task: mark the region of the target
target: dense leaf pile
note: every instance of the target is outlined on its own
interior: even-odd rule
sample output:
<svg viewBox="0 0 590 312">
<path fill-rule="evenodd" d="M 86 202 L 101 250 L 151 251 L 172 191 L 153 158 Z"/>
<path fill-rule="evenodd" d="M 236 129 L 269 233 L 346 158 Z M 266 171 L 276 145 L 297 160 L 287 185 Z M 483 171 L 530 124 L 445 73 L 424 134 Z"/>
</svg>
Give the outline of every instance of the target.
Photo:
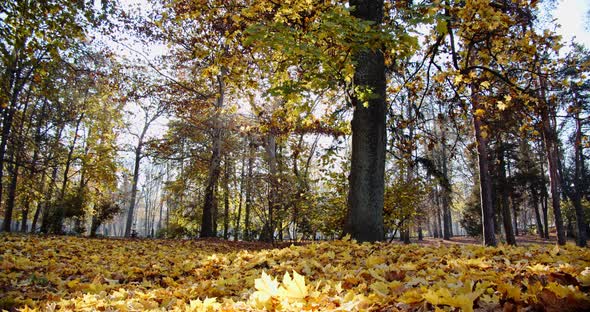
<svg viewBox="0 0 590 312">
<path fill-rule="evenodd" d="M 590 309 L 590 250 L 569 246 L 560 248 L 540 245 L 488 248 L 477 246 L 444 245 L 436 246 L 383 244 L 358 244 L 348 241 L 336 241 L 277 249 L 259 249 L 253 244 L 207 241 L 93 239 L 69 237 L 0 236 L 0 309 L 16 308 L 46 310 L 109 310 L 132 311 L 155 310 L 198 311 L 313 310 L 320 311 L 381 310 L 395 311 L 440 310 L 484 311 L 530 307 L 537 309 L 582 311 Z"/>
</svg>

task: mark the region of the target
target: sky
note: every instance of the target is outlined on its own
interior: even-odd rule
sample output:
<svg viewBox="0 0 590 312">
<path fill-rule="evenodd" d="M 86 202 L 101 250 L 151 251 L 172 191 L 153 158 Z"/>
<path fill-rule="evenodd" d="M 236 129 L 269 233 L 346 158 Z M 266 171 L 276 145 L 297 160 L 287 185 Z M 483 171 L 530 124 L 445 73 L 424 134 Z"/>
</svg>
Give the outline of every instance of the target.
<svg viewBox="0 0 590 312">
<path fill-rule="evenodd" d="M 590 9 L 590 0 L 561 0 L 553 14 L 556 19 L 557 24 L 561 25 L 561 29 L 557 31 L 564 37 L 564 41 L 569 42 L 573 36 L 577 41 L 584 44 L 588 48 L 590 48 L 590 32 L 585 25 L 590 25 L 590 21 L 587 13 Z"/>
</svg>

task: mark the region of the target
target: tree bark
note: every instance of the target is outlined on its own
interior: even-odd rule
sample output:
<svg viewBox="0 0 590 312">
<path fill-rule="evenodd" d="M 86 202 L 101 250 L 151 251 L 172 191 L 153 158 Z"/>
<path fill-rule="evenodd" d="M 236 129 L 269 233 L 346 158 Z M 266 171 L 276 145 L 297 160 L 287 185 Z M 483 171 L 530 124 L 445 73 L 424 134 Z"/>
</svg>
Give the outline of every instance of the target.
<svg viewBox="0 0 590 312">
<path fill-rule="evenodd" d="M 13 117 L 16 109 L 11 103 L 11 107 L 4 109 L 3 114 L 3 119 L 1 136 L 0 141 L 0 202 L 1 204 L 3 189 L 3 184 L 1 180 L 3 180 L 4 172 L 4 162 L 7 146 L 9 140 L 9 136 L 11 131 Z M 13 212 L 11 207 L 6 207 L 4 214 L 4 218 L 2 226 L 2 231 L 7 232 L 11 231 L 12 216 Z"/>
<path fill-rule="evenodd" d="M 135 150 L 134 165 L 133 177 L 132 184 L 129 207 L 127 216 L 124 237 L 131 237 L 133 225 L 134 215 L 134 211 L 136 203 L 137 191 L 137 187 L 139 176 L 140 165 L 143 155 L 142 151 L 143 147 L 143 136 L 140 136 L 139 142 Z"/>
<path fill-rule="evenodd" d="M 560 193 L 559 186 L 561 182 L 558 169 L 559 163 L 559 153 L 557 143 L 557 136 L 555 126 L 551 121 L 549 113 L 550 108 L 545 93 L 546 86 L 543 80 L 541 80 L 541 98 L 543 107 L 540 109 L 544 143 L 545 143 L 546 154 L 548 166 L 551 197 L 552 201 L 552 206 L 557 234 L 557 243 L 560 245 L 565 245 L 566 239 L 560 204 Z"/>
<path fill-rule="evenodd" d="M 545 179 L 544 172 L 545 172 L 543 164 L 543 156 L 541 156 L 540 163 L 541 168 L 540 172 L 541 172 L 543 178 L 543 182 L 541 185 L 540 196 L 541 194 L 541 204 L 544 229 L 543 235 L 545 239 L 549 239 L 548 218 L 548 194 Z"/>
<path fill-rule="evenodd" d="M 544 230 L 539 209 L 539 195 L 537 191 L 533 186 L 530 190 L 531 194 L 531 198 L 532 204 L 534 210 L 536 222 L 536 226 L 538 234 L 540 238 L 544 238 Z"/>
<path fill-rule="evenodd" d="M 575 153 L 574 157 L 575 167 L 574 180 L 573 205 L 576 213 L 577 229 L 578 230 L 576 244 L 581 247 L 587 247 L 587 225 L 585 219 L 584 211 L 581 203 L 583 182 L 582 181 L 583 152 L 582 139 L 582 122 L 580 118 L 580 106 L 576 111 L 575 118 L 576 126 L 574 148 Z"/>
<path fill-rule="evenodd" d="M 63 222 L 65 215 L 64 207 L 62 206 L 66 191 L 69 178 L 69 172 L 73 159 L 73 155 L 77 141 L 78 137 L 78 133 L 81 123 L 81 122 L 84 117 L 84 113 L 82 113 L 77 120 L 73 138 L 70 146 L 68 152 L 63 173 L 63 177 L 62 184 L 58 200 L 59 200 L 59 206 L 53 206 L 53 211 L 52 211 L 54 219 L 52 221 L 50 231 L 56 234 L 61 234 L 63 231 Z"/>
<path fill-rule="evenodd" d="M 358 93 L 351 98 L 354 109 L 352 124 L 352 145 L 351 170 L 349 180 L 348 209 L 344 232 L 360 242 L 371 242 L 384 240 L 383 208 L 384 202 L 384 178 L 386 139 L 385 66 L 383 53 L 379 50 L 372 50 L 367 48 L 355 55 L 356 67 L 354 77 L 354 83 L 358 91 L 372 94 L 365 102 Z M 372 1 L 366 0 L 351 0 L 350 5 L 356 7 L 352 14 L 359 19 L 373 22 L 377 25 L 381 24 L 384 10 L 383 0 Z"/>
<path fill-rule="evenodd" d="M 487 135 L 482 134 L 483 123 L 481 118 L 478 114 L 478 109 L 480 109 L 480 105 L 476 96 L 473 96 L 472 110 L 474 129 L 474 134 L 477 146 L 478 156 L 479 175 L 480 179 L 479 183 L 480 189 L 482 215 L 483 239 L 483 244 L 487 246 L 496 246 L 497 243 L 495 235 L 494 214 L 492 187 L 491 177 L 489 171 L 488 151 L 487 142 Z"/>
<path fill-rule="evenodd" d="M 500 184 L 502 217 L 505 234 L 506 238 L 506 242 L 510 245 L 516 245 L 516 241 L 515 236 L 513 225 L 511 218 L 509 202 L 509 188 L 506 175 L 506 167 L 505 148 L 500 142 L 499 147 L 498 156 L 499 166 Z"/>
<path fill-rule="evenodd" d="M 235 241 L 239 240 L 241 216 L 243 203 L 244 188 L 245 176 L 245 156 L 242 156 L 241 166 L 239 186 L 239 193 L 238 208 L 237 215 L 235 221 L 235 228 L 234 241 Z"/>
<path fill-rule="evenodd" d="M 220 112 L 224 104 L 225 86 L 223 74 L 218 75 L 218 95 L 215 107 L 216 111 L 214 115 L 213 126 L 212 143 L 211 156 L 209 164 L 207 181 L 206 183 L 205 196 L 202 216 L 201 225 L 200 237 L 215 237 L 215 214 L 217 199 L 215 195 L 216 186 L 218 182 L 220 173 L 222 131 L 220 117 Z"/>
<path fill-rule="evenodd" d="M 450 208 L 450 185 L 442 185 L 442 197 L 443 219 L 444 228 L 443 235 L 443 239 L 447 240 L 451 239 L 452 235 L 452 220 Z M 441 157 L 442 167 L 442 173 L 444 177 L 448 180 L 448 174 L 447 161 L 445 136 L 445 132 L 443 130 L 442 135 L 443 140 L 442 145 L 442 153 Z"/>
<path fill-rule="evenodd" d="M 267 134 L 265 148 L 267 161 L 269 166 L 268 181 L 269 186 L 268 201 L 268 212 L 267 219 L 264 225 L 260 238 L 261 241 L 270 242 L 271 244 L 274 240 L 274 233 L 276 226 L 275 213 L 278 205 L 277 200 L 278 193 L 277 186 L 277 174 L 276 145 L 276 137 L 272 130 Z"/>
<path fill-rule="evenodd" d="M 8 197 L 6 201 L 5 216 L 5 220 L 8 224 L 8 231 L 11 230 L 12 215 L 14 211 L 16 197 L 16 193 L 18 185 L 19 172 L 22 165 L 22 160 L 19 159 L 21 153 L 24 147 L 24 140 L 23 135 L 25 131 L 25 118 L 29 105 L 30 92 L 29 91 L 25 99 L 24 107 L 21 113 L 21 117 L 15 132 L 12 133 L 12 138 L 6 138 L 12 140 L 10 154 L 9 172 L 11 175 L 10 183 L 8 191 Z M 26 218 L 28 216 L 28 212 L 23 211 L 23 216 L 25 217 L 22 221 L 21 231 L 26 231 Z M 37 149 L 35 149 L 34 158 L 37 158 Z M 28 208 L 26 204 L 24 208 Z M 0 177 L 2 177 L 1 173 Z"/>
<path fill-rule="evenodd" d="M 244 231 L 244 237 L 247 241 L 251 239 L 250 219 L 252 204 L 253 178 L 254 156 L 255 151 L 255 147 L 254 143 L 250 141 L 249 144 L 248 161 L 246 183 L 245 202 L 245 206 Z"/>
<path fill-rule="evenodd" d="M 230 172 L 229 157 L 226 156 L 225 159 L 224 182 L 224 187 L 223 185 L 224 191 L 224 230 L 223 235 L 225 240 L 229 240 L 229 219 L 230 221 L 229 208 L 230 204 L 229 197 L 229 178 Z"/>
<path fill-rule="evenodd" d="M 543 195 L 542 206 L 543 220 L 544 230 L 544 237 L 545 239 L 549 239 L 549 230 L 548 209 L 548 194 L 546 188 L 545 186 L 542 195 Z"/>
<path fill-rule="evenodd" d="M 7 95 L 9 100 L 8 107 L 4 108 L 0 108 L 0 113 L 2 113 L 2 129 L 0 139 L 0 203 L 2 203 L 3 185 L 4 169 L 6 152 L 12 127 L 13 118 L 16 111 L 20 93 L 23 89 L 25 81 L 23 80 L 22 73 L 22 67 L 17 66 L 20 62 L 20 51 L 23 46 L 16 42 L 14 48 L 14 58 L 12 63 L 6 67 L 6 71 L 8 76 Z M 12 220 L 12 209 L 7 207 L 4 214 L 4 218 L 1 231 L 10 232 Z M 30 71 L 28 76 L 30 76 L 31 71 Z"/>
</svg>

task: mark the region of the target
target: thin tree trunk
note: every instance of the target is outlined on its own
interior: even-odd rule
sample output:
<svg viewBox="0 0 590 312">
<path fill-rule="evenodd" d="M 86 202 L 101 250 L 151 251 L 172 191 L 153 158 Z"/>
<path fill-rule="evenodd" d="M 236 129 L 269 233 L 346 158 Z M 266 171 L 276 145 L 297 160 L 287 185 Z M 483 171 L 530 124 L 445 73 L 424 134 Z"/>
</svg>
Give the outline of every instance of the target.
<svg viewBox="0 0 590 312">
<path fill-rule="evenodd" d="M 545 109 L 542 117 L 543 129 L 543 135 L 545 142 L 545 147 L 547 154 L 547 163 L 549 170 L 549 187 L 551 191 L 551 204 L 555 221 L 555 228 L 557 231 L 557 244 L 561 245 L 565 245 L 566 239 L 565 234 L 565 230 L 563 226 L 563 221 L 561 213 L 560 194 L 559 188 L 560 180 L 558 169 L 558 155 L 555 130 L 550 123 L 548 114 Z"/>
<path fill-rule="evenodd" d="M 8 190 L 8 195 L 5 208 L 7 212 L 6 211 L 5 217 L 10 213 L 10 218 L 7 222 L 8 224 L 8 228 L 4 228 L 5 232 L 10 232 L 12 228 L 11 226 L 12 214 L 14 210 L 15 203 L 16 197 L 16 192 L 18 180 L 20 165 L 15 163 L 15 155 L 12 155 L 10 160 L 11 164 L 12 170 L 9 169 L 11 176 L 10 184 Z"/>
<path fill-rule="evenodd" d="M 269 185 L 268 202 L 268 215 L 261 234 L 260 240 L 273 243 L 274 239 L 274 232 L 276 227 L 275 213 L 277 206 L 277 172 L 276 149 L 276 138 L 272 130 L 267 134 L 265 147 L 266 155 L 269 168 L 269 174 L 268 181 Z"/>
<path fill-rule="evenodd" d="M 230 204 L 229 197 L 229 179 L 230 171 L 229 158 L 227 155 L 225 158 L 224 187 L 224 231 L 223 235 L 225 240 L 229 240 L 229 219 L 230 221 L 229 208 Z"/>
<path fill-rule="evenodd" d="M 544 231 L 540 213 L 539 210 L 539 196 L 537 190 L 533 188 L 531 188 L 530 193 L 531 191 L 532 203 L 535 214 L 536 224 L 537 231 L 540 238 L 544 238 Z"/>
<path fill-rule="evenodd" d="M 202 216 L 200 236 L 203 237 L 216 237 L 216 221 L 215 214 L 217 207 L 217 200 L 215 194 L 215 192 L 220 173 L 221 151 L 222 131 L 220 117 L 221 110 L 224 104 L 225 88 L 223 73 L 218 76 L 218 98 L 217 98 L 213 123 L 214 125 L 213 130 L 211 156 L 209 164 L 207 181 L 206 183 L 205 196 Z"/>
<path fill-rule="evenodd" d="M 235 221 L 235 228 L 234 241 L 240 240 L 239 239 L 240 229 L 240 225 L 242 209 L 243 201 L 245 173 L 245 158 L 246 157 L 242 156 L 241 166 L 240 179 L 238 207 L 237 215 Z"/>
<path fill-rule="evenodd" d="M 565 245 L 566 240 L 560 204 L 560 192 L 559 187 L 561 180 L 558 170 L 558 165 L 559 153 L 557 145 L 557 136 L 555 128 L 555 125 L 552 125 L 549 113 L 549 107 L 550 103 L 547 103 L 547 99 L 545 93 L 546 86 L 543 80 L 541 80 L 541 96 L 544 102 L 544 106 L 541 110 L 541 118 L 543 133 L 543 137 L 545 145 L 549 174 L 551 196 L 556 230 L 557 232 L 557 243 L 560 245 Z"/>
<path fill-rule="evenodd" d="M 6 201 L 6 212 L 5 217 L 9 217 L 8 223 L 11 223 L 12 215 L 14 211 L 16 197 L 16 193 L 18 185 L 18 176 L 22 162 L 19 158 L 23 148 L 23 134 L 25 131 L 25 118 L 29 105 L 30 92 L 29 91 L 26 97 L 24 106 L 19 123 L 16 130 L 16 138 L 12 138 L 13 142 L 10 151 L 10 155 L 9 172 L 12 174 L 8 191 L 8 197 Z M 26 232 L 26 218 L 21 221 Z M 35 159 L 37 150 L 35 148 L 34 157 Z M 27 218 L 28 211 L 24 214 Z M 9 225 L 8 231 L 11 230 Z M 21 226 L 21 232 L 23 227 Z"/>
<path fill-rule="evenodd" d="M 447 240 L 451 239 L 452 235 L 452 221 L 450 207 L 450 188 L 449 190 L 450 185 L 442 185 L 442 198 L 443 224 L 444 229 L 443 232 L 443 239 Z M 442 160 L 442 173 L 444 177 L 448 177 L 447 159 L 445 143 L 443 143 L 442 151 L 443 151 L 441 156 Z"/>
<path fill-rule="evenodd" d="M 142 157 L 142 151 L 143 143 L 141 137 L 138 145 L 135 150 L 134 167 L 132 184 L 130 200 L 125 229 L 124 236 L 127 237 L 131 237 L 132 233 L 133 224 L 134 216 L 134 211 L 135 207 L 138 188 L 137 188 L 139 176 L 140 165 Z"/>
<path fill-rule="evenodd" d="M 293 173 L 297 181 L 297 191 L 296 198 L 293 202 L 293 210 L 292 221 L 293 231 L 290 235 L 292 240 L 296 240 L 297 236 L 297 228 L 299 217 L 299 199 L 304 195 L 303 182 L 299 170 L 298 161 L 299 163 L 299 155 L 302 149 L 303 141 L 304 137 L 302 133 L 299 138 L 299 141 L 293 152 Z"/>
<path fill-rule="evenodd" d="M 70 146 L 68 152 L 63 173 L 63 177 L 62 184 L 59 197 L 59 206 L 55 206 L 53 213 L 54 219 L 52 222 L 50 230 L 54 233 L 59 234 L 63 233 L 63 222 L 65 215 L 63 204 L 67 187 L 67 184 L 69 180 L 69 173 L 73 158 L 73 155 L 77 141 L 78 137 L 78 133 L 84 114 L 83 112 L 77 120 L 73 138 Z"/>
<path fill-rule="evenodd" d="M 30 233 L 35 233 L 38 221 L 42 211 L 42 202 L 40 199 L 37 203 L 36 208 L 31 225 Z M 41 181 L 40 192 L 43 193 L 45 192 L 46 178 L 46 174 L 44 170 L 42 174 Z"/>
<path fill-rule="evenodd" d="M 543 217 L 544 231 L 544 235 L 545 239 L 549 239 L 549 229 L 548 210 L 548 195 L 545 185 L 544 187 L 543 197 L 542 206 Z"/>
<path fill-rule="evenodd" d="M 252 198 L 253 184 L 252 186 L 253 178 L 254 156 L 255 150 L 255 146 L 253 142 L 249 142 L 248 165 L 248 169 L 246 181 L 245 208 L 245 217 L 244 221 L 245 229 L 244 236 L 246 240 L 251 240 L 250 218 L 252 205 Z"/>
<path fill-rule="evenodd" d="M 443 236 L 442 223 L 441 212 L 442 214 L 441 202 L 440 198 L 439 200 L 439 195 L 440 193 L 438 187 L 436 190 L 436 218 L 435 222 L 437 234 L 436 233 L 437 238 L 442 238 Z"/>
<path fill-rule="evenodd" d="M 506 176 L 506 166 L 505 147 L 500 143 L 498 154 L 499 165 L 500 185 L 502 214 L 503 225 L 506 238 L 506 242 L 510 245 L 516 245 L 515 235 L 511 218 L 509 202 L 509 192 L 510 192 Z"/>
<path fill-rule="evenodd" d="M 544 231 L 543 235 L 545 239 L 549 239 L 549 235 L 548 214 L 548 196 L 546 184 L 544 176 L 544 172 L 545 172 L 543 164 L 544 163 L 542 155 L 539 163 L 541 167 L 540 171 L 542 175 L 543 179 L 543 183 L 541 185 L 540 195 L 541 195 L 542 214 L 543 218 Z"/>
<path fill-rule="evenodd" d="M 517 206 L 515 203 L 514 195 L 511 189 L 513 187 L 508 185 L 508 181 L 506 179 L 506 184 L 503 184 L 510 189 L 508 193 L 510 209 L 507 211 L 511 211 L 513 215 L 512 218 L 512 225 L 515 237 L 519 236 L 518 221 L 518 215 Z M 510 163 L 505 161 L 507 160 L 505 159 L 504 158 L 505 162 L 504 164 L 507 168 L 507 177 L 512 176 Z"/>
<path fill-rule="evenodd" d="M 45 204 L 41 216 L 42 220 L 41 225 L 41 233 L 49 233 L 50 229 L 50 224 L 49 224 L 52 211 L 53 202 L 52 204 L 53 199 L 55 186 L 57 182 L 58 168 L 58 164 L 55 164 L 52 173 L 47 194 L 47 198 L 45 200 Z"/>
<path fill-rule="evenodd" d="M 0 140 L 0 203 L 2 203 L 3 185 L 4 169 L 6 152 L 10 137 L 14 115 L 16 111 L 18 99 L 23 87 L 24 82 L 18 85 L 18 81 L 21 80 L 21 75 L 22 69 L 14 67 L 19 63 L 19 52 L 15 49 L 14 61 L 13 66 L 9 65 L 7 69 L 9 78 L 8 89 L 10 93 L 9 104 L 7 108 L 2 108 L 2 128 Z M 11 228 L 13 210 L 9 207 L 6 207 L 4 213 L 4 218 L 1 231 L 10 232 Z"/>
<path fill-rule="evenodd" d="M 483 134 L 483 123 L 479 115 L 480 105 L 476 96 L 472 97 L 473 103 L 472 102 L 473 107 L 472 111 L 473 115 L 474 133 L 477 146 L 480 182 L 479 180 L 480 187 L 481 205 L 482 212 L 483 244 L 487 246 L 496 246 L 497 243 L 495 235 L 494 214 L 492 187 L 491 177 L 489 171 L 488 151 L 487 142 L 487 134 Z"/>
<path fill-rule="evenodd" d="M 582 168 L 583 164 L 582 128 L 582 122 L 580 118 L 580 108 L 578 108 L 575 117 L 576 127 L 574 148 L 575 154 L 574 158 L 575 164 L 574 182 L 573 203 L 576 215 L 577 227 L 578 233 L 576 242 L 579 247 L 587 247 L 587 231 L 584 211 L 581 203 L 582 193 Z"/>
<path fill-rule="evenodd" d="M 418 227 L 417 232 L 418 230 L 418 239 L 419 241 L 423 241 L 423 230 L 421 224 L 419 224 Z"/>
</svg>

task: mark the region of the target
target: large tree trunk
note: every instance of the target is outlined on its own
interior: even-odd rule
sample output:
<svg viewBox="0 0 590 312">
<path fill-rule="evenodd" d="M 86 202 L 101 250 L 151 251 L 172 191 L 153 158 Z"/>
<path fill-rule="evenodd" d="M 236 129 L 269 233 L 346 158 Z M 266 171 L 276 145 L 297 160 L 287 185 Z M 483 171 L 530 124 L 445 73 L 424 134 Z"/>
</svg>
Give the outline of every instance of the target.
<svg viewBox="0 0 590 312">
<path fill-rule="evenodd" d="M 217 201 L 215 194 L 216 186 L 218 182 L 220 173 L 221 153 L 222 129 L 221 127 L 220 112 L 224 104 L 225 86 L 223 74 L 218 75 L 218 98 L 217 98 L 213 123 L 212 146 L 205 192 L 205 196 L 201 224 L 200 237 L 216 237 L 215 220 L 215 213 Z"/>
<path fill-rule="evenodd" d="M 483 123 L 480 116 L 478 114 L 478 109 L 480 109 L 480 105 L 477 98 L 475 96 L 471 99 L 473 100 L 472 107 L 474 130 L 474 134 L 477 146 L 478 156 L 480 193 L 482 214 L 483 240 L 483 244 L 487 246 L 496 246 L 497 243 L 495 235 L 494 214 L 492 187 L 491 177 L 489 171 L 488 151 L 487 142 L 487 135 L 482 134 Z"/>
<path fill-rule="evenodd" d="M 3 186 L 2 182 L 4 173 L 5 156 L 11 130 L 14 113 L 16 109 L 13 105 L 16 105 L 11 103 L 11 107 L 4 109 L 3 114 L 3 119 L 1 136 L 0 141 L 0 204 L 2 201 Z M 12 207 L 7 206 L 4 212 L 4 218 L 2 227 L 2 231 L 9 232 L 11 231 L 12 215 L 13 214 Z"/>
<path fill-rule="evenodd" d="M 7 66 L 6 70 L 8 79 L 6 87 L 6 95 L 9 101 L 8 106 L 0 108 L 0 112 L 2 115 L 2 127 L 0 139 L 0 205 L 2 202 L 4 169 L 6 152 L 12 127 L 13 118 L 17 109 L 17 105 L 20 93 L 23 89 L 25 81 L 22 76 L 22 68 L 17 66 L 20 62 L 20 45 L 15 44 L 15 46 L 13 62 Z M 12 218 L 13 213 L 12 208 L 6 207 L 4 214 L 4 218 L 1 231 L 10 232 L 11 228 Z M 29 71 L 29 76 L 32 71 Z"/>
<path fill-rule="evenodd" d="M 366 103 L 358 93 L 351 98 L 354 109 L 352 124 L 352 147 L 351 170 L 349 178 L 348 211 L 344 231 L 359 242 L 384 240 L 383 208 L 384 202 L 384 178 L 386 139 L 385 68 L 383 53 L 379 49 L 373 50 L 368 48 L 355 55 L 356 67 L 354 77 L 354 82 L 360 92 L 372 92 Z M 375 22 L 377 27 L 382 22 L 384 7 L 383 0 L 372 1 L 366 0 L 351 0 L 350 5 L 356 7 L 352 14 L 359 19 Z"/>
</svg>

